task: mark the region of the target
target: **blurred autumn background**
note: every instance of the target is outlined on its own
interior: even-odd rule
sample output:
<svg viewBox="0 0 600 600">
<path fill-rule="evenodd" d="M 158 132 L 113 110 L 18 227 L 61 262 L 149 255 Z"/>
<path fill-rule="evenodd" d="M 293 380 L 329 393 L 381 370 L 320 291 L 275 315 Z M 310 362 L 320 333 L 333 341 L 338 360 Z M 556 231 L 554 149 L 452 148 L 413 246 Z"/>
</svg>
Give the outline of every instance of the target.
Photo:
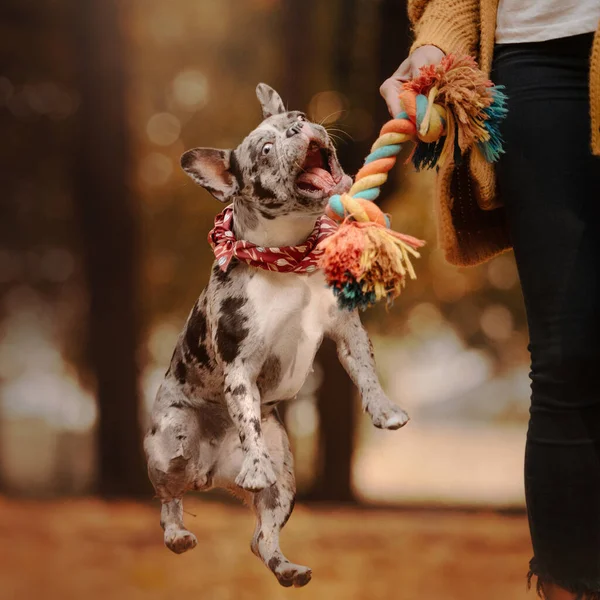
<svg viewBox="0 0 600 600">
<path fill-rule="evenodd" d="M 381 203 L 398 229 L 429 240 L 417 267 L 419 277 L 390 311 L 377 307 L 363 315 L 374 342 L 380 376 L 389 396 L 409 410 L 413 421 L 400 432 L 378 432 L 364 416 L 331 346 L 326 344 L 301 395 L 283 410 L 296 458 L 299 504 L 283 534 L 283 547 L 290 558 L 313 567 L 314 581 L 302 591 L 284 590 L 249 551 L 252 514 L 218 493 L 189 497 L 186 520 L 200 540 L 194 552 L 178 557 L 163 548 L 158 505 L 148 484 L 141 448 L 146 415 L 190 307 L 207 281 L 212 257 L 205 237 L 220 206 L 180 172 L 179 155 L 193 146 L 234 147 L 261 119 L 253 89 L 262 80 L 277 88 L 290 108 L 303 109 L 332 129 L 345 170 L 355 173 L 387 114 L 377 88 L 404 57 L 410 42 L 405 2 L 391 0 L 4 0 L 0 8 L 0 173 L 0 599 L 169 598 L 186 592 L 205 600 L 285 598 L 291 594 L 313 599 L 516 599 L 526 597 L 524 576 L 530 551 L 523 508 L 522 463 L 529 390 L 524 313 L 512 255 L 503 255 L 487 265 L 467 270 L 449 267 L 436 247 L 430 173 L 417 174 L 408 166 L 397 169 Z"/>
</svg>

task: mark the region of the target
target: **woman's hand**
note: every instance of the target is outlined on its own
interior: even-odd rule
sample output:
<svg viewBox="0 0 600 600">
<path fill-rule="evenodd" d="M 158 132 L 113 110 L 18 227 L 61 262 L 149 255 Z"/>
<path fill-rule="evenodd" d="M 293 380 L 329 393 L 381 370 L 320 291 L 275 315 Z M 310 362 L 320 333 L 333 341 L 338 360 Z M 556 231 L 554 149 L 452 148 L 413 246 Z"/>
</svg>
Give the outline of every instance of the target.
<svg viewBox="0 0 600 600">
<path fill-rule="evenodd" d="M 403 61 L 393 75 L 384 81 L 380 88 L 380 93 L 386 102 L 389 111 L 392 117 L 396 117 L 401 111 L 401 105 L 398 96 L 402 90 L 403 82 L 410 80 L 418 75 L 420 67 L 431 64 L 438 64 L 444 56 L 444 52 L 435 46 L 431 45 L 425 45 L 418 48 Z"/>
</svg>

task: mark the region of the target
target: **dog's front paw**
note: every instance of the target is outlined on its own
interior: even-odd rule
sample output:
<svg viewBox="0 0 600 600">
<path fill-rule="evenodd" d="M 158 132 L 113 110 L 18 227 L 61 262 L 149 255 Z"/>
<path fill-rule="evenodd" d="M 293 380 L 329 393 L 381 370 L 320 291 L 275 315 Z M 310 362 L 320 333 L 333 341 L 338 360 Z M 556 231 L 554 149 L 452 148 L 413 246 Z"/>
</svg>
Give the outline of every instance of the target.
<svg viewBox="0 0 600 600">
<path fill-rule="evenodd" d="M 404 426 L 410 419 L 407 413 L 401 408 L 385 398 L 374 403 L 368 403 L 368 411 L 371 417 L 374 426 L 381 429 L 395 430 Z"/>
<path fill-rule="evenodd" d="M 249 456 L 244 459 L 242 467 L 235 481 L 236 485 L 248 491 L 256 492 L 268 488 L 276 482 L 276 476 L 269 458 Z"/>
</svg>

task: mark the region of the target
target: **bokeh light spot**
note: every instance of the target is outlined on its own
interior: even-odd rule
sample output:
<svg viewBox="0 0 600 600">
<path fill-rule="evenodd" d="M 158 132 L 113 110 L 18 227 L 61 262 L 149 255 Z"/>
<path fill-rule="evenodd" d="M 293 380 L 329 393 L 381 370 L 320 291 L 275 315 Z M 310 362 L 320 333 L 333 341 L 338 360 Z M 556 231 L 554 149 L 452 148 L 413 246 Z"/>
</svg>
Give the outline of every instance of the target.
<svg viewBox="0 0 600 600">
<path fill-rule="evenodd" d="M 208 101 L 208 82 L 206 77 L 200 72 L 196 70 L 191 69 L 180 72 L 174 79 L 172 85 L 173 96 L 177 103 L 182 107 L 191 110 L 197 110 L 205 106 Z"/>
<path fill-rule="evenodd" d="M 332 123 L 338 120 L 342 117 L 347 105 L 347 100 L 343 95 L 335 91 L 326 91 L 315 94 L 309 102 L 309 111 L 310 117 L 314 122 L 321 123 L 325 125 Z"/>
<path fill-rule="evenodd" d="M 507 255 L 503 255 L 496 258 L 488 265 L 488 278 L 491 285 L 498 289 L 504 290 L 508 290 L 515 286 L 518 280 L 518 275 L 515 263 L 513 258 Z"/>
<path fill-rule="evenodd" d="M 443 302 L 454 302 L 462 298 L 466 294 L 468 281 L 464 274 L 454 271 L 441 273 L 433 279 L 432 286 L 435 294 L 438 299 Z"/>
<path fill-rule="evenodd" d="M 408 327 L 412 333 L 419 335 L 425 332 L 441 326 L 443 318 L 439 309 L 434 304 L 428 303 L 420 303 L 410 310 L 407 320 Z"/>
<path fill-rule="evenodd" d="M 174 143 L 179 137 L 181 129 L 180 121 L 173 115 L 169 113 L 155 113 L 150 119 L 147 124 L 146 131 L 150 141 L 157 145 L 164 146 L 168 146 Z"/>
<path fill-rule="evenodd" d="M 184 22 L 181 14 L 177 11 L 170 10 L 166 4 L 158 4 L 154 10 L 149 9 L 147 20 L 147 32 L 153 37 L 155 41 L 162 44 L 166 44 L 181 40 L 184 35 L 185 29 Z"/>
<path fill-rule="evenodd" d="M 481 316 L 481 328 L 484 334 L 490 339 L 494 341 L 504 341 L 509 339 L 513 335 L 514 324 L 512 315 L 508 308 L 499 304 L 496 304 L 486 307 Z"/>
<path fill-rule="evenodd" d="M 307 398 L 303 398 L 297 400 L 289 405 L 286 417 L 286 422 L 292 434 L 298 437 L 302 437 L 309 436 L 315 433 L 317 429 L 319 420 L 317 410 L 314 402 Z"/>
<path fill-rule="evenodd" d="M 173 172 L 173 165 L 171 159 L 167 156 L 161 153 L 150 153 L 140 161 L 139 172 L 140 177 L 144 183 L 150 186 L 159 186 L 167 183 Z"/>
<path fill-rule="evenodd" d="M 157 325 L 152 328 L 148 337 L 148 342 L 147 347 L 151 357 L 156 363 L 163 365 L 169 364 L 170 359 L 175 345 L 181 329 L 175 323 L 168 321 Z"/>
</svg>

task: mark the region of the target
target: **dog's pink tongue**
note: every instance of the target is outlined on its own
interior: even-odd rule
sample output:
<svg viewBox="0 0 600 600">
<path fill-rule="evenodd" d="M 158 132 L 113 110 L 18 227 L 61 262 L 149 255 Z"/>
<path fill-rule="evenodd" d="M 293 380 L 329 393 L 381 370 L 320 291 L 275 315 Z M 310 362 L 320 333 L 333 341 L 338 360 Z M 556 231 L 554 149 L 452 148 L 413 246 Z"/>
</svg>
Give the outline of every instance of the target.
<svg viewBox="0 0 600 600">
<path fill-rule="evenodd" d="M 335 183 L 330 173 L 324 169 L 317 167 L 312 167 L 307 169 L 298 176 L 297 181 L 299 183 L 303 183 L 311 185 L 323 191 L 331 189 L 334 187 Z"/>
</svg>

